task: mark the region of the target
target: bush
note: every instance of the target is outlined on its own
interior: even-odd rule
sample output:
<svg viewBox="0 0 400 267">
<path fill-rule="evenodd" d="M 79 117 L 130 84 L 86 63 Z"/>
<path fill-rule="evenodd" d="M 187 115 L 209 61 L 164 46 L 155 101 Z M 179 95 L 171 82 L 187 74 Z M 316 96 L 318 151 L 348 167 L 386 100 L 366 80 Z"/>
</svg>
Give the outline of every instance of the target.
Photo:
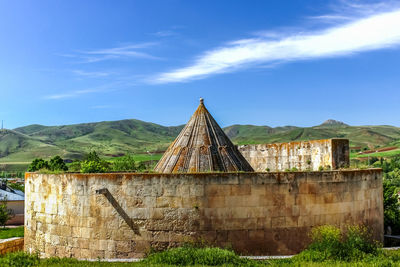
<svg viewBox="0 0 400 267">
<path fill-rule="evenodd" d="M 84 160 L 80 163 L 80 171 L 83 173 L 102 173 L 110 171 L 110 166 L 109 162 L 106 161 L 101 159 L 95 151 L 91 152 L 85 156 Z"/>
<path fill-rule="evenodd" d="M 136 171 L 137 169 L 134 158 L 130 155 L 127 155 L 116 159 L 113 163 L 112 166 L 112 170 L 115 171 Z"/>
<path fill-rule="evenodd" d="M 13 215 L 12 210 L 8 209 L 7 206 L 7 197 L 4 197 L 4 198 L 0 200 L 0 226 L 2 226 L 4 228 L 7 221 L 13 217 Z"/>
<path fill-rule="evenodd" d="M 8 253 L 0 257 L 0 266 L 7 267 L 24 267 L 35 266 L 39 265 L 40 260 L 37 254 L 28 254 L 21 251 L 21 252 Z"/>
<path fill-rule="evenodd" d="M 31 164 L 29 165 L 28 170 L 29 172 L 33 172 L 42 170 L 46 170 L 54 172 L 62 171 L 66 171 L 69 169 L 68 168 L 61 157 L 60 156 L 56 156 L 51 159 L 50 160 L 49 162 L 41 158 L 37 158 L 33 160 Z"/>
<path fill-rule="evenodd" d="M 68 168 L 63 160 L 60 156 L 56 156 L 52 158 L 49 163 L 49 169 L 52 171 L 67 171 L 68 169 Z"/>
<path fill-rule="evenodd" d="M 81 170 L 79 170 L 83 173 L 104 173 L 109 171 L 109 163 L 105 161 L 84 161 L 80 163 Z"/>
<path fill-rule="evenodd" d="M 294 261 L 310 261 L 314 262 L 335 261 L 358 261 L 373 256 L 378 256 L 381 252 L 379 248 L 380 246 L 376 241 L 372 240 L 370 233 L 366 227 L 362 226 L 348 226 L 345 232 L 341 232 L 339 228 L 330 225 L 326 225 L 313 228 L 310 235 L 312 241 L 308 248 L 294 257 Z"/>
<path fill-rule="evenodd" d="M 384 221 L 385 229 L 386 229 L 391 226 L 392 232 L 392 233 L 396 234 L 400 232 L 400 205 L 398 199 L 396 186 L 392 185 L 389 181 L 385 179 L 383 183 L 384 205 Z"/>
<path fill-rule="evenodd" d="M 81 161 L 77 160 L 75 161 L 74 161 L 71 163 L 70 163 L 68 167 L 69 171 L 74 172 L 80 172 L 81 170 Z"/>
<path fill-rule="evenodd" d="M 169 249 L 165 251 L 150 254 L 144 261 L 145 263 L 150 264 L 178 265 L 182 266 L 195 265 L 203 265 L 212 266 L 232 264 L 237 266 L 250 265 L 251 261 L 244 259 L 242 259 L 232 251 L 229 250 L 211 247 L 201 248 L 196 248 L 192 246 L 186 246 L 182 247 Z"/>
<path fill-rule="evenodd" d="M 49 169 L 49 165 L 47 161 L 46 161 L 41 158 L 37 158 L 32 161 L 28 168 L 28 172 L 33 172 L 38 171 L 42 169 Z"/>
</svg>

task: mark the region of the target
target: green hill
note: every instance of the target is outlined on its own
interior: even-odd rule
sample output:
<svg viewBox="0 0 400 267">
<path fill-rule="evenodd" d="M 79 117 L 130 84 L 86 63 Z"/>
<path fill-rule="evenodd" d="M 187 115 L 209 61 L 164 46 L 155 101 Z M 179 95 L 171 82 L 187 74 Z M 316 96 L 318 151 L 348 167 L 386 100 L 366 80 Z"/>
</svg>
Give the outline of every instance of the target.
<svg viewBox="0 0 400 267">
<path fill-rule="evenodd" d="M 10 130 L 0 130 L 0 164 L 26 164 L 36 157 L 49 158 L 55 155 L 59 155 L 66 159 L 74 159 L 81 158 L 85 153 L 95 150 L 103 156 L 111 158 L 132 152 L 139 160 L 158 159 L 162 153 L 180 132 L 183 126 L 167 127 L 152 123 L 131 119 L 132 120 L 110 121 L 58 126 L 31 125 Z M 334 120 L 329 120 L 320 125 L 312 127 L 299 127 L 291 126 L 277 127 L 246 125 L 233 125 L 223 129 L 235 144 L 273 143 L 300 140 L 322 139 L 329 138 L 349 138 L 351 146 L 358 146 L 364 148 L 371 148 L 391 146 L 400 146 L 400 128 L 392 126 L 350 126 Z M 148 155 L 146 151 L 151 151 L 152 156 Z"/>
<path fill-rule="evenodd" d="M 155 124 L 131 119 L 133 120 L 110 121 L 58 126 L 53 126 L 31 125 L 15 129 L 16 132 L 24 133 L 33 139 L 43 143 L 54 145 L 64 152 L 61 156 L 72 159 L 79 158 L 84 154 L 93 150 L 97 151 L 104 156 L 116 156 L 128 153 L 143 153 L 147 151 L 164 151 L 168 145 L 178 134 L 183 126 L 167 127 Z M 50 157 L 55 154 L 49 154 L 44 157 Z M 0 162 L 5 160 L 0 157 Z"/>
</svg>

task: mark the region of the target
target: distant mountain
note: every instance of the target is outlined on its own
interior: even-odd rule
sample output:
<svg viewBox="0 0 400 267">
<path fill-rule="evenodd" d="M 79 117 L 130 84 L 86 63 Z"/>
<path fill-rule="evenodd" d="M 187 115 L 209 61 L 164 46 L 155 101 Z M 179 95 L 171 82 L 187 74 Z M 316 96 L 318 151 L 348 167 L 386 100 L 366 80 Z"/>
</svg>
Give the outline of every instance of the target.
<svg viewBox="0 0 400 267">
<path fill-rule="evenodd" d="M 321 126 L 350 126 L 348 125 L 343 122 L 331 119 L 329 119 L 327 120 L 320 125 Z"/>
<path fill-rule="evenodd" d="M 149 151 L 162 153 L 181 131 L 183 125 L 179 126 L 167 127 L 152 123 L 131 119 L 132 120 L 109 121 L 58 126 L 29 125 L 11 130 L 0 130 L 0 163 L 15 162 L 28 162 L 37 157 L 47 158 L 57 155 L 70 159 L 80 158 L 89 151 L 95 150 L 104 156 L 116 156 L 127 153 L 141 154 Z M 224 128 L 225 132 L 232 141 L 237 144 L 249 144 L 266 143 L 287 142 L 291 141 L 333 138 L 349 138 L 351 146 L 371 147 L 400 146 L 400 128 L 392 126 L 350 126 L 342 122 L 333 120 L 328 120 L 320 125 L 312 127 L 303 127 L 289 126 L 277 127 L 246 125 L 234 125 Z"/>
<path fill-rule="evenodd" d="M 42 157 L 50 157 L 57 154 L 67 158 L 73 159 L 80 158 L 86 153 L 95 150 L 101 154 L 110 156 L 128 153 L 142 153 L 148 151 L 164 151 L 167 147 L 169 143 L 173 141 L 183 127 L 183 126 L 166 127 L 152 123 L 131 119 L 133 120 L 110 121 L 58 126 L 53 126 L 31 125 L 14 129 L 14 132 L 27 137 L 36 142 L 38 146 L 32 147 L 28 150 L 32 158 L 38 155 Z M 58 150 L 56 154 L 52 151 L 39 153 L 35 150 L 44 145 L 57 147 Z M 0 162 L 9 161 L 10 157 L 14 162 L 15 158 L 11 153 L 4 153 L 2 159 L 0 156 Z M 21 153 L 17 148 L 13 153 Z M 22 159 L 27 159 L 25 155 Z"/>
</svg>

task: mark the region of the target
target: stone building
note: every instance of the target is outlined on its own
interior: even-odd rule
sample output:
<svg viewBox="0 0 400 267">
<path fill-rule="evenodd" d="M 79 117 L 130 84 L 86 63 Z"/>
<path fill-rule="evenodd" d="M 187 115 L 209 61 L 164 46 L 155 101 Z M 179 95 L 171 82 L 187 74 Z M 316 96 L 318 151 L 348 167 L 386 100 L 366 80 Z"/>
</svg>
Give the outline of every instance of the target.
<svg viewBox="0 0 400 267">
<path fill-rule="evenodd" d="M 242 255 L 288 255 L 300 252 L 309 242 L 308 234 L 312 227 L 325 224 L 333 224 L 343 228 L 349 224 L 364 224 L 369 226 L 375 239 L 383 242 L 383 202 L 381 169 L 355 170 L 334 170 L 314 172 L 255 172 L 226 136 L 205 108 L 202 101 L 193 116 L 156 167 L 156 173 L 128 173 L 84 174 L 75 173 L 55 174 L 25 173 L 25 250 L 33 253 L 38 251 L 43 258 L 52 256 L 91 259 L 104 259 L 142 257 L 152 249 L 161 250 L 182 245 L 189 241 L 206 241 L 209 245 L 224 247 L 229 246 Z"/>
<path fill-rule="evenodd" d="M 337 169 L 349 167 L 350 163 L 350 158 L 349 139 L 330 139 L 303 141 L 294 141 L 286 143 L 241 145 L 237 148 L 256 171 L 280 171 L 296 169 L 300 171 L 317 171 L 321 169 Z"/>
</svg>

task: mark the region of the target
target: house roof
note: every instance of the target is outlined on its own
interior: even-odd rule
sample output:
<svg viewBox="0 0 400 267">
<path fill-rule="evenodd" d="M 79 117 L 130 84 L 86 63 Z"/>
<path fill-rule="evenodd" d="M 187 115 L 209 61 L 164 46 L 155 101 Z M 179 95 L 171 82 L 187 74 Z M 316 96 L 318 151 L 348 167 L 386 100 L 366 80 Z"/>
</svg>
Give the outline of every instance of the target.
<svg viewBox="0 0 400 267">
<path fill-rule="evenodd" d="M 175 140 L 169 147 L 154 169 L 156 172 L 167 173 L 203 172 L 218 171 L 224 172 L 247 171 L 254 171 L 250 165 L 232 143 L 211 115 L 204 105 L 204 100 L 200 98 L 200 103 L 194 114 Z"/>
<path fill-rule="evenodd" d="M 8 187 L 4 190 L 5 189 L 0 189 L 0 200 L 3 200 L 5 196 L 7 201 L 11 201 L 24 200 L 24 192 L 23 192 L 19 190 L 11 189 Z"/>
</svg>

